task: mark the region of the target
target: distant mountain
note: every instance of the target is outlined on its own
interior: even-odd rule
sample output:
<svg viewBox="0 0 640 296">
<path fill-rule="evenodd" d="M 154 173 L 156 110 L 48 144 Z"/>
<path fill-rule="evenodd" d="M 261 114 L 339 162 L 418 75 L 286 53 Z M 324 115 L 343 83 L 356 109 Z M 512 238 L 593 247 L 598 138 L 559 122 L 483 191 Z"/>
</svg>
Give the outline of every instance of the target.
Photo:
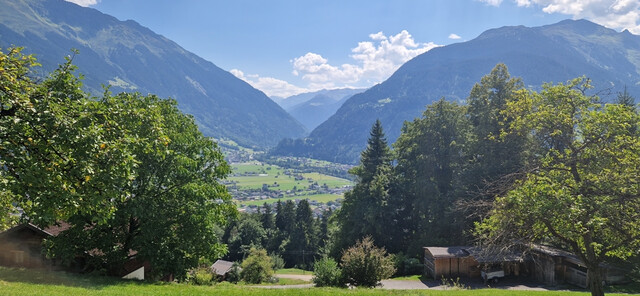
<svg viewBox="0 0 640 296">
<path fill-rule="evenodd" d="M 323 90 L 316 92 L 300 94 L 281 100 L 279 104 L 291 115 L 301 123 L 310 131 L 326 120 L 338 110 L 345 101 L 353 95 L 364 91 L 364 89 L 359 89 L 343 88 L 345 89 Z"/>
<path fill-rule="evenodd" d="M 170 97 L 176 99 L 181 110 L 193 115 L 205 135 L 233 140 L 243 146 L 263 148 L 274 146 L 281 138 L 302 136 L 305 128 L 264 94 L 226 71 L 184 49 L 172 41 L 130 20 L 122 21 L 91 8 L 86 8 L 61 0 L 0 0 L 0 47 L 5 48 L 12 45 L 25 47 L 25 52 L 35 54 L 42 66 L 42 74 L 54 69 L 73 48 L 78 49 L 80 54 L 74 57 L 74 62 L 85 77 L 84 83 L 87 90 L 97 94 L 102 92 L 101 84 L 110 84 L 112 92 L 131 91 L 156 94 L 161 97 Z"/>
<path fill-rule="evenodd" d="M 456 101 L 464 101 L 473 86 L 498 63 L 506 63 L 512 76 L 521 77 L 527 86 L 537 88 L 544 82 L 565 82 L 570 79 L 584 75 L 592 79 L 593 91 L 605 99 L 611 98 L 626 85 L 633 96 L 640 97 L 640 37 L 625 31 L 620 33 L 585 20 L 567 20 L 551 25 L 531 28 L 522 26 L 498 28 L 486 31 L 471 41 L 435 48 L 409 61 L 400 68 L 386 81 L 350 98 L 335 114 L 311 132 L 308 138 L 295 141 L 290 139 L 280 143 L 272 153 L 278 154 L 308 156 L 337 162 L 354 163 L 358 161 L 360 152 L 365 146 L 370 128 L 376 119 L 381 119 L 390 143 L 395 141 L 400 134 L 403 122 L 420 116 L 427 105 L 442 97 Z"/>
</svg>

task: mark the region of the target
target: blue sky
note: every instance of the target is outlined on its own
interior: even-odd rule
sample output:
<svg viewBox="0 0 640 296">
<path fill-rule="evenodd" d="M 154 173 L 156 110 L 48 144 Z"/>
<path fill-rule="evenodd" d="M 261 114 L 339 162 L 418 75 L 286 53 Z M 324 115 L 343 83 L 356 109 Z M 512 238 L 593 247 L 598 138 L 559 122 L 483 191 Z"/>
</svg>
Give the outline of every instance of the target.
<svg viewBox="0 0 640 296">
<path fill-rule="evenodd" d="M 239 77 L 271 96 L 284 96 L 326 88 L 349 87 L 369 87 L 386 79 L 404 62 L 434 47 L 473 39 L 487 29 L 512 25 L 536 26 L 554 23 L 567 18 L 585 18 L 617 30 L 627 29 L 636 34 L 640 34 L 640 1 L 636 0 L 381 0 L 281 0 L 277 1 L 255 0 L 214 1 L 204 0 L 67 0 L 85 6 L 89 6 L 122 20 L 132 19 Z"/>
</svg>

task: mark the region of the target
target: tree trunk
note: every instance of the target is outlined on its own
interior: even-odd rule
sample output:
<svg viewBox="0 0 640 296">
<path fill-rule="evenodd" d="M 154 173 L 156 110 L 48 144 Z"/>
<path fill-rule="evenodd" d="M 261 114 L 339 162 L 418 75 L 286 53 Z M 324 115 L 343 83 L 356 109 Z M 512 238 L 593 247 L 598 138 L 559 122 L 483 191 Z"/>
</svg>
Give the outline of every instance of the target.
<svg viewBox="0 0 640 296">
<path fill-rule="evenodd" d="M 587 272 L 587 284 L 592 296 L 604 296 L 603 284 L 601 274 L 601 270 L 599 266 L 595 265 L 596 266 L 589 266 Z"/>
</svg>

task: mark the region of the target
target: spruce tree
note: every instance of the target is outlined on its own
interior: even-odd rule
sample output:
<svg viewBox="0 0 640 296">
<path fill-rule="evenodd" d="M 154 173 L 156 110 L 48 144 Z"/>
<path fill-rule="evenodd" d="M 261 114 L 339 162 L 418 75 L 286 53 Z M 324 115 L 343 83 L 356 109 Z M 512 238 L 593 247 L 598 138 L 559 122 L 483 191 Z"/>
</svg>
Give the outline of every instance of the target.
<svg viewBox="0 0 640 296">
<path fill-rule="evenodd" d="M 333 254 L 338 254 L 342 249 L 354 244 L 356 240 L 360 239 L 366 236 L 370 236 L 382 244 L 387 241 L 387 234 L 384 228 L 388 224 L 383 221 L 387 218 L 385 214 L 389 197 L 389 190 L 391 186 L 392 160 L 392 154 L 388 144 L 380 121 L 376 120 L 371 130 L 366 149 L 361 154 L 360 165 L 352 169 L 350 173 L 356 176 L 356 184 L 353 189 L 345 194 L 345 198 L 341 210 L 336 214 L 340 229 Z"/>
</svg>

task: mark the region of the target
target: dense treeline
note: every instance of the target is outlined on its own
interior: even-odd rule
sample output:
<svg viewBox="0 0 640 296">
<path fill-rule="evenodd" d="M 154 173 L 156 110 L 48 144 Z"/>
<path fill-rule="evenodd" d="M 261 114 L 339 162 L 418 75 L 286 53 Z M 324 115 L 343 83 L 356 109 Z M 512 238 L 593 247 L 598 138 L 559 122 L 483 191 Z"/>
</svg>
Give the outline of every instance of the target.
<svg viewBox="0 0 640 296">
<path fill-rule="evenodd" d="M 32 56 L 23 55 L 20 48 L 10 48 L 7 53 L 0 52 L 0 189 L 2 227 L 10 226 L 12 214 L 22 210 L 21 222 L 31 222 L 42 228 L 53 225 L 66 225 L 69 229 L 46 241 L 47 255 L 71 265 L 79 255 L 86 258 L 85 270 L 105 271 L 110 274 L 119 274 L 124 262 L 133 257 L 152 266 L 150 279 L 170 274 L 182 279 L 187 269 L 196 266 L 201 258 L 217 258 L 226 253 L 226 246 L 221 243 L 216 233 L 217 227 L 237 212 L 225 187 L 217 181 L 231 172 L 216 144 L 199 131 L 192 117 L 179 111 L 175 101 L 136 93 L 112 94 L 106 90 L 102 97 L 96 98 L 83 91 L 70 58 L 48 77 L 41 79 L 33 78 L 31 70 L 38 65 Z"/>
<path fill-rule="evenodd" d="M 505 65 L 499 64 L 473 88 L 466 105 L 440 100 L 427 107 L 422 117 L 405 123 L 400 137 L 393 145 L 393 152 L 388 147 L 379 120 L 373 126 L 366 150 L 362 152 L 361 164 L 351 171 L 357 178 L 357 184 L 352 191 L 346 194 L 342 209 L 337 215 L 340 226 L 337 237 L 335 254 L 361 237 L 371 235 L 377 244 L 384 245 L 388 250 L 418 256 L 424 246 L 445 246 L 469 243 L 472 239 L 470 229 L 478 217 L 480 206 L 491 201 L 495 194 L 492 190 L 507 177 L 522 168 L 524 137 L 514 134 L 501 137 L 501 128 L 511 120 L 503 111 L 523 84 L 519 79 L 510 77 Z"/>
<path fill-rule="evenodd" d="M 505 65 L 499 63 L 492 71 L 473 87 L 465 105 L 441 100 L 427 107 L 422 117 L 405 123 L 401 135 L 390 151 L 379 120 L 373 125 L 366 150 L 362 152 L 360 164 L 351 171 L 357 178 L 355 188 L 346 194 L 342 209 L 336 215 L 338 228 L 333 251 L 334 256 L 363 236 L 371 236 L 377 244 L 395 253 L 403 252 L 412 256 L 420 256 L 424 246 L 447 246 L 480 243 L 488 247 L 521 247 L 529 243 L 551 244 L 575 253 L 587 266 L 590 289 L 594 295 L 602 295 L 601 265 L 606 259 L 635 257 L 640 244 L 640 186 L 637 181 L 640 177 L 640 117 L 631 96 L 625 91 L 619 95 L 616 103 L 604 104 L 595 96 L 587 95 L 590 85 L 587 78 L 578 78 L 563 84 L 545 84 L 539 92 L 525 89 L 519 79 L 510 77 Z"/>
<path fill-rule="evenodd" d="M 329 219 L 332 213 L 327 211 L 319 218 L 315 219 L 308 201 L 303 199 L 296 204 L 290 200 L 284 202 L 278 201 L 275 208 L 265 203 L 259 213 L 250 214 L 244 213 L 240 215 L 238 219 L 233 219 L 226 227 L 222 236 L 223 241 L 227 244 L 230 250 L 226 258 L 233 261 L 239 261 L 245 258 L 252 248 L 263 249 L 267 251 L 270 256 L 283 260 L 281 267 L 296 267 L 310 270 L 314 261 L 327 252 L 327 244 L 329 240 Z"/>
</svg>

